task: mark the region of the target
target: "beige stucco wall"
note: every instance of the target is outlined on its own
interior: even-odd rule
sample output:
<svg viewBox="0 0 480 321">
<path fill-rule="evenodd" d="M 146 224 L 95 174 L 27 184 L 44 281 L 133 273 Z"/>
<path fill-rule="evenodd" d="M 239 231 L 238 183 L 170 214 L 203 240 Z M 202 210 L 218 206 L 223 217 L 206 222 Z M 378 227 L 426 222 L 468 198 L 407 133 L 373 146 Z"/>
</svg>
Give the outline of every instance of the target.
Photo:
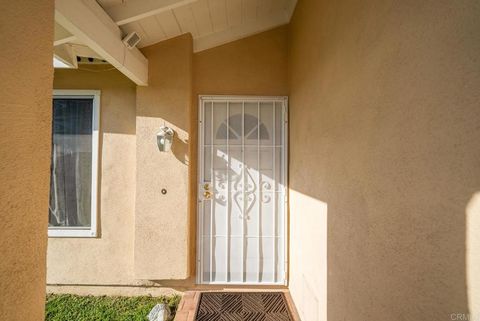
<svg viewBox="0 0 480 321">
<path fill-rule="evenodd" d="M 480 214 L 478 196 L 480 189 L 480 107 L 480 37 L 480 5 L 475 0 L 398 1 L 300 0 L 290 27 L 290 134 L 291 262 L 290 289 L 304 321 L 325 320 L 325 307 L 330 321 L 341 320 L 453 320 L 450 313 L 472 313 L 472 317 L 479 318 Z"/>
<path fill-rule="evenodd" d="M 135 274 L 137 278 L 154 280 L 185 279 L 189 276 L 189 240 L 188 236 L 189 224 L 188 181 L 190 121 L 192 85 L 192 69 L 193 41 L 191 35 L 187 34 L 143 49 L 142 51 L 149 61 L 149 86 L 137 88 L 136 111 L 136 154 L 137 158 L 136 181 L 135 226 Z M 170 152 L 159 152 L 156 135 L 163 124 L 175 130 L 175 138 Z M 166 189 L 166 195 L 162 194 L 162 189 Z"/>
<path fill-rule="evenodd" d="M 286 95 L 288 91 L 287 70 L 287 26 L 283 26 L 259 34 L 194 54 L 194 88 L 195 94 L 227 95 Z"/>
<path fill-rule="evenodd" d="M 151 203 L 144 206 L 149 209 L 148 214 L 168 215 L 165 220 L 149 223 L 151 228 L 155 230 L 157 240 L 145 239 L 141 228 L 142 212 L 136 221 L 135 206 L 137 179 L 136 167 L 137 139 L 142 148 L 149 149 L 138 153 L 141 167 L 140 172 L 154 174 L 157 168 L 157 174 L 165 176 L 156 180 L 142 181 L 153 177 L 148 175 L 140 177 L 143 188 L 139 188 L 141 194 L 140 201 L 161 202 L 156 195 L 142 193 L 156 187 L 151 185 L 161 183 L 163 188 L 166 178 L 170 177 L 171 181 L 167 187 L 176 185 L 176 181 L 183 173 L 171 170 L 177 161 L 177 157 L 183 156 L 181 168 L 187 168 L 186 144 L 178 140 L 186 140 L 183 127 L 177 129 L 174 152 L 162 154 L 157 149 L 155 134 L 160 125 L 152 125 L 153 135 L 145 134 L 148 130 L 142 120 L 149 123 L 157 112 L 165 117 L 172 116 L 169 120 L 184 127 L 189 121 L 187 108 L 184 114 L 178 113 L 178 108 L 182 108 L 181 100 L 191 102 L 190 91 L 170 91 L 178 101 L 172 108 L 170 97 L 165 95 L 160 98 L 154 95 L 160 91 L 163 96 L 167 92 L 166 85 L 159 90 L 157 81 L 152 79 L 151 86 L 155 102 L 150 103 L 151 92 L 139 87 L 139 104 L 142 108 L 137 109 L 137 86 L 110 66 L 102 67 L 88 66 L 82 65 L 79 70 L 69 70 L 55 69 L 54 89 L 95 89 L 101 91 L 100 115 L 100 149 L 99 230 L 100 234 L 98 238 L 49 238 L 48 257 L 48 291 L 65 293 L 130 295 L 149 294 L 155 295 L 172 291 L 162 283 L 152 281 L 170 277 L 162 273 L 174 268 L 187 270 L 187 256 L 178 252 L 179 248 L 174 246 L 174 242 L 164 239 L 169 232 L 176 238 L 180 233 L 181 228 L 187 229 L 188 212 L 177 212 L 179 220 L 171 220 L 172 211 L 166 212 L 157 208 L 177 208 L 182 205 L 186 209 L 188 204 L 185 196 L 169 188 L 167 195 L 171 197 L 153 208 Z M 148 266 L 155 257 L 166 259 L 168 255 L 170 261 L 156 270 L 156 275 L 143 276 L 141 270 L 135 274 L 135 241 L 146 241 L 143 248 L 137 244 L 137 254 L 141 255 L 151 253 L 152 257 L 145 257 L 144 263 Z M 160 68 L 156 62 L 164 63 L 166 56 L 155 55 L 159 49 L 162 55 L 171 47 L 170 58 L 177 57 L 180 65 L 185 61 L 186 56 L 178 57 L 175 48 L 183 48 L 183 44 L 188 43 L 188 36 L 163 44 L 163 48 L 151 47 L 145 50 L 153 52 L 151 68 Z M 169 84 L 178 89 L 178 85 L 186 79 L 183 78 Z M 171 68 L 171 76 L 177 71 L 177 65 Z M 172 264 L 177 257 L 182 263 L 176 265 Z M 157 102 L 163 102 L 164 109 L 158 108 Z M 169 157 L 173 157 L 172 164 L 166 166 Z M 169 222 L 181 225 L 167 227 Z M 168 157 L 158 162 L 157 156 Z M 172 77 L 166 77 L 160 81 L 172 80 Z M 134 232 L 140 228 L 137 240 Z M 165 69 L 157 75 L 165 75 Z"/>
<path fill-rule="evenodd" d="M 49 181 L 50 154 L 51 91 L 53 72 L 52 62 L 53 48 L 53 0 L 28 1 L 20 0 L 15 2 L 1 1 L 0 6 L 2 17 L 0 24 L 0 37 L 2 44 L 0 51 L 0 173 L 1 180 L 0 192 L 0 320 L 16 321 L 43 320 L 45 296 L 45 257 L 47 241 L 47 224 Z"/>
<path fill-rule="evenodd" d="M 86 285 L 136 284 L 133 267 L 135 177 L 135 85 L 118 71 L 111 70 L 111 66 L 96 68 L 92 66 L 80 66 L 81 70 L 55 70 L 54 89 L 92 89 L 101 91 L 100 112 L 99 194 L 99 230 L 100 234 L 98 238 L 49 238 L 48 247 L 48 284 L 73 284 Z"/>
</svg>

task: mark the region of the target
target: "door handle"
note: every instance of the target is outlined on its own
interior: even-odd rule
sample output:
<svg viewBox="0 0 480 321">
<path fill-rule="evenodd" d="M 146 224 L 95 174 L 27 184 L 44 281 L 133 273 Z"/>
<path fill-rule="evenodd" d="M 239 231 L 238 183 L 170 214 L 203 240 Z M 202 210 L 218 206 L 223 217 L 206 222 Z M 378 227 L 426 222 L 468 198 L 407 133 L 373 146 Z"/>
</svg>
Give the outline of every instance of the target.
<svg viewBox="0 0 480 321">
<path fill-rule="evenodd" d="M 204 191 L 203 195 L 205 199 L 211 199 L 212 195 L 212 194 L 211 192 L 207 190 L 208 191 Z"/>
</svg>

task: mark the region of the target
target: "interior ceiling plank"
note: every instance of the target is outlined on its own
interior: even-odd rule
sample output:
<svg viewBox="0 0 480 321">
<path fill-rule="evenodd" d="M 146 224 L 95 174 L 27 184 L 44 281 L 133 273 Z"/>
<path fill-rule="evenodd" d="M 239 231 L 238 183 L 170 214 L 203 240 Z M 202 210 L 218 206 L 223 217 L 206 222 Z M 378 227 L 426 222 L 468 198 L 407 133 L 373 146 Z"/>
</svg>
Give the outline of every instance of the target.
<svg viewBox="0 0 480 321">
<path fill-rule="evenodd" d="M 112 6 L 105 7 L 105 10 L 118 25 L 122 25 L 147 18 L 185 5 L 191 3 L 198 1 L 199 0 L 150 0 L 148 1 L 127 1 L 124 3 Z"/>
<path fill-rule="evenodd" d="M 126 0 L 97 0 L 98 3 L 103 7 L 107 7 L 115 5 L 121 4 Z"/>
<path fill-rule="evenodd" d="M 167 38 L 171 38 L 177 36 L 181 34 L 181 30 L 178 23 L 176 18 L 174 15 L 172 10 L 170 10 L 162 13 L 156 16 L 157 20 L 160 24 Z"/>
<path fill-rule="evenodd" d="M 249 22 L 257 20 L 257 0 L 243 0 L 243 17 L 244 17 L 243 21 L 245 22 Z"/>
<path fill-rule="evenodd" d="M 228 26 L 231 27 L 237 26 L 241 24 L 242 22 L 242 0 L 227 0 L 226 5 L 227 16 Z"/>
<path fill-rule="evenodd" d="M 138 21 L 138 25 L 142 28 L 146 36 L 142 44 L 143 46 L 147 46 L 158 42 L 166 39 L 167 37 L 164 31 L 156 17 L 157 16 L 152 16 Z"/>
<path fill-rule="evenodd" d="M 288 16 L 288 21 L 290 21 L 292 17 L 295 10 L 296 4 L 297 4 L 297 0 L 287 0 L 286 9 Z"/>
<path fill-rule="evenodd" d="M 150 38 L 152 39 L 156 39 L 160 38 L 163 39 L 167 38 L 167 35 L 164 30 L 157 17 L 158 16 L 151 16 L 147 18 L 140 21 L 139 22 L 147 33 Z"/>
<path fill-rule="evenodd" d="M 213 31 L 212 21 L 211 21 L 209 5 L 207 0 L 201 0 L 196 2 L 191 5 L 194 17 L 198 30 L 200 36 L 206 35 L 212 33 Z"/>
<path fill-rule="evenodd" d="M 179 24 L 182 33 L 186 33 L 187 32 L 191 33 L 194 38 L 198 37 L 198 32 L 194 18 L 191 6 L 189 5 L 185 5 L 187 6 L 180 7 L 173 10 Z"/>
<path fill-rule="evenodd" d="M 209 6 L 211 13 L 211 17 L 214 31 L 217 32 L 226 29 L 228 26 L 227 17 L 226 4 L 226 0 L 208 0 L 209 2 Z"/>
<path fill-rule="evenodd" d="M 262 18 L 267 16 L 272 12 L 274 8 L 274 1 L 277 1 L 278 3 L 278 0 L 261 0 L 258 2 L 257 11 L 257 18 Z"/>
<path fill-rule="evenodd" d="M 137 84 L 142 86 L 147 85 L 148 79 L 148 61 L 137 48 L 127 49 L 121 39 L 122 33 L 118 27 L 108 16 L 96 1 L 92 0 L 56 0 L 55 5 L 55 21 L 82 42 L 102 57 Z"/>
<path fill-rule="evenodd" d="M 247 37 L 288 23 L 288 17 L 283 9 L 265 19 L 260 19 L 250 23 L 245 23 L 232 28 L 225 29 L 224 31 L 207 35 L 194 39 L 194 51 L 197 52 L 211 48 L 230 42 Z"/>
<path fill-rule="evenodd" d="M 72 41 L 75 40 L 75 36 L 74 36 L 59 24 L 55 22 L 54 33 L 54 46 L 59 46 L 61 45 Z"/>
</svg>

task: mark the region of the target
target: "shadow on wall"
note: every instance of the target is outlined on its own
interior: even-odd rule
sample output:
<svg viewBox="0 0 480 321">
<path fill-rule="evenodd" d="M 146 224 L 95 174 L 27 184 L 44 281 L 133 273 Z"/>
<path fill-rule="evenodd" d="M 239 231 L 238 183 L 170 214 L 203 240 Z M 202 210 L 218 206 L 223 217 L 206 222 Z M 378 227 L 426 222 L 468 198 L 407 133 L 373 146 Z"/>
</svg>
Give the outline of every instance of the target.
<svg viewBox="0 0 480 321">
<path fill-rule="evenodd" d="M 176 133 L 173 138 L 173 142 L 172 145 L 171 150 L 173 154 L 176 158 L 178 160 L 182 163 L 187 166 L 189 165 L 189 147 L 188 138 L 180 138 Z"/>
</svg>

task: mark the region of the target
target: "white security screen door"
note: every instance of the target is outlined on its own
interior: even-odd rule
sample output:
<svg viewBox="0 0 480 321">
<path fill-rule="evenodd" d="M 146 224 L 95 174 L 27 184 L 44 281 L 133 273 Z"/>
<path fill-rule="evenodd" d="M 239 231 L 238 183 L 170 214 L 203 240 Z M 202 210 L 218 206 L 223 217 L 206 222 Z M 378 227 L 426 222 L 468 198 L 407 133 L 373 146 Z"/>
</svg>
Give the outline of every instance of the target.
<svg viewBox="0 0 480 321">
<path fill-rule="evenodd" d="M 197 273 L 197 283 L 206 284 L 286 284 L 286 189 L 287 97 L 247 97 L 201 96 L 199 112 L 199 169 Z"/>
</svg>

